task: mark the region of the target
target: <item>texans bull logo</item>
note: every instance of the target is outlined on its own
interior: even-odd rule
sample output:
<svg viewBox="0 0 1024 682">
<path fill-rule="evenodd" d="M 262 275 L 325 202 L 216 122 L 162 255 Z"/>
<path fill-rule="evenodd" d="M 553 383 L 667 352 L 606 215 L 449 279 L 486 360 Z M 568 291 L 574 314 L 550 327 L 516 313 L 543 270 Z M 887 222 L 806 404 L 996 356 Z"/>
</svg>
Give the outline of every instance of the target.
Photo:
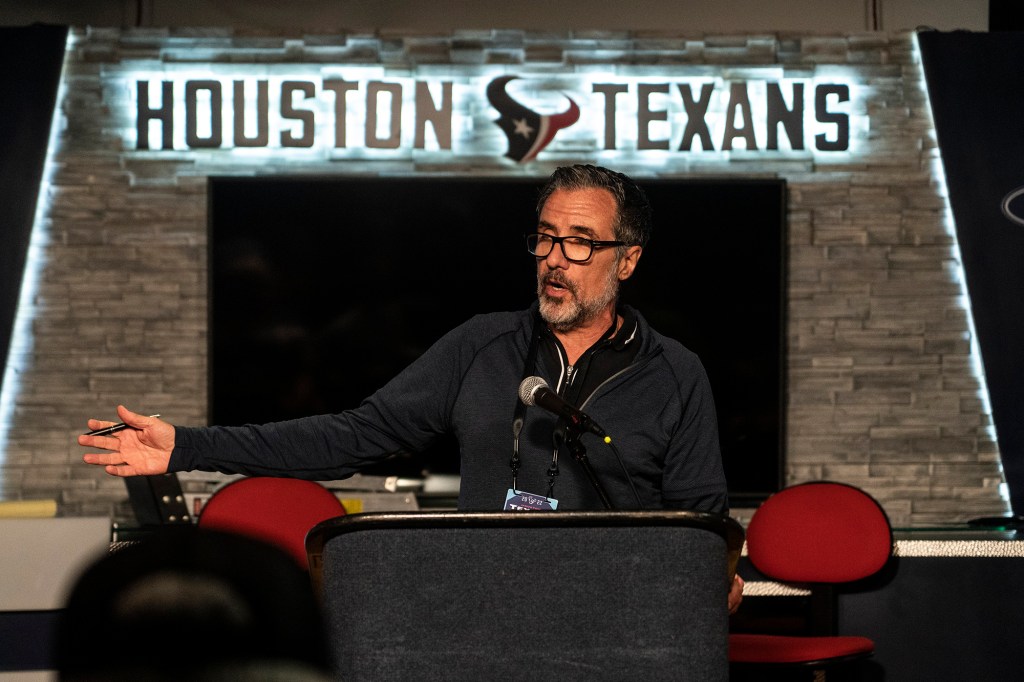
<svg viewBox="0 0 1024 682">
<path fill-rule="evenodd" d="M 566 97 L 569 102 L 569 108 L 561 114 L 541 115 L 515 101 L 506 91 L 507 84 L 519 76 L 502 76 L 491 81 L 488 85 L 486 93 L 490 103 L 501 115 L 495 122 L 504 132 L 508 140 L 508 149 L 505 156 L 519 163 L 525 163 L 531 160 L 551 142 L 557 132 L 576 123 L 580 116 L 580 108 L 571 98 Z"/>
</svg>

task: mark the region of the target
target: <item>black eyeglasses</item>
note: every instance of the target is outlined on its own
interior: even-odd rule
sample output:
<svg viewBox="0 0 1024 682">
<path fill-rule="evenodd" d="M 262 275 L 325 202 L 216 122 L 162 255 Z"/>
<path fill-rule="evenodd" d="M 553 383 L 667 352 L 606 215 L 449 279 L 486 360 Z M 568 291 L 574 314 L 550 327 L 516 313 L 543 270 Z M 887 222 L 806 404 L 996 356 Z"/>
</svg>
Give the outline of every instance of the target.
<svg viewBox="0 0 1024 682">
<path fill-rule="evenodd" d="M 527 250 L 537 258 L 546 258 L 554 248 L 555 244 L 559 244 L 565 258 L 569 261 L 579 263 L 588 261 L 592 256 L 594 250 L 607 247 L 622 246 L 627 243 L 620 241 L 602 241 L 576 236 L 570 236 L 560 237 L 543 233 L 526 234 Z"/>
</svg>

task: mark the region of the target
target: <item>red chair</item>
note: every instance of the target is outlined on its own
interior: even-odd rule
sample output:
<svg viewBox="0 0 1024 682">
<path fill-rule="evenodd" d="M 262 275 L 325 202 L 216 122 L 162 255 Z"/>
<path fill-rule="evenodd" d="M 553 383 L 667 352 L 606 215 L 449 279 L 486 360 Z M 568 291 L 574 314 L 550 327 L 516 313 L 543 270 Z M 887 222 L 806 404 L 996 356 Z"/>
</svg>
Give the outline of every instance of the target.
<svg viewBox="0 0 1024 682">
<path fill-rule="evenodd" d="M 891 527 L 885 512 L 874 498 L 854 486 L 830 482 L 813 482 L 793 486 L 773 495 L 755 512 L 748 526 L 746 536 L 748 556 L 754 567 L 770 579 L 811 588 L 810 636 L 733 633 L 729 635 L 729 660 L 734 676 L 760 679 L 787 669 L 824 670 L 864 660 L 874 653 L 874 642 L 864 636 L 837 636 L 836 586 L 864 579 L 878 573 L 890 559 L 893 543 Z"/>
<path fill-rule="evenodd" d="M 198 522 L 200 527 L 232 532 L 263 540 L 284 549 L 304 568 L 309 569 L 305 545 L 305 536 L 311 528 L 322 521 L 346 514 L 346 510 L 338 498 L 319 483 L 305 480 L 270 477 L 252 477 L 234 481 L 217 490 L 203 506 Z"/>
</svg>

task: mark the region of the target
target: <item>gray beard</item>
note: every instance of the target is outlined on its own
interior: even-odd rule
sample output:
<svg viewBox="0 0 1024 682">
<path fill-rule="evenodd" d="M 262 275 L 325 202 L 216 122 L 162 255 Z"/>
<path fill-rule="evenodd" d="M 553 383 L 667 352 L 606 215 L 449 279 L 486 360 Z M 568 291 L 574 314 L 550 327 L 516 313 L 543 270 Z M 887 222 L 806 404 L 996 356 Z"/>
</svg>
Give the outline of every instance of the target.
<svg viewBox="0 0 1024 682">
<path fill-rule="evenodd" d="M 554 278 L 564 285 L 570 294 L 563 302 L 548 296 L 544 292 L 545 277 L 538 277 L 538 290 L 539 310 L 542 318 L 553 331 L 565 333 L 582 326 L 599 316 L 618 297 L 619 283 L 613 267 L 604 290 L 598 297 L 582 301 L 578 295 L 578 289 L 574 283 L 558 278 Z"/>
</svg>

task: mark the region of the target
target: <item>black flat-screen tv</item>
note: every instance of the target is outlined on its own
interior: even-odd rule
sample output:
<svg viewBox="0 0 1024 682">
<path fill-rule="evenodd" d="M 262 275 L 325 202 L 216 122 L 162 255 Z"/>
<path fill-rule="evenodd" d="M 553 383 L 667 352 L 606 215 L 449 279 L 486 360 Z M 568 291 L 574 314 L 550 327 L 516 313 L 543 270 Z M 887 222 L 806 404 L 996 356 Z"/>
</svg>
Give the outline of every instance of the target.
<svg viewBox="0 0 1024 682">
<path fill-rule="evenodd" d="M 524 309 L 535 299 L 535 259 L 526 252 L 523 235 L 536 227 L 536 196 L 544 179 L 444 177 L 257 176 L 209 178 L 210 356 L 210 420 L 218 424 L 260 423 L 351 408 L 392 377 L 447 331 L 479 312 Z M 722 450 L 733 506 L 761 499 L 780 487 L 785 433 L 785 350 L 786 226 L 784 181 L 765 179 L 642 179 L 654 209 L 655 231 L 636 272 L 623 288 L 622 299 L 638 308 L 657 330 L 681 341 L 701 357 L 710 378 L 718 412 Z M 458 472 L 455 444 L 445 440 L 427 452 L 401 455 L 375 466 L 369 473 L 411 475 Z"/>
</svg>

